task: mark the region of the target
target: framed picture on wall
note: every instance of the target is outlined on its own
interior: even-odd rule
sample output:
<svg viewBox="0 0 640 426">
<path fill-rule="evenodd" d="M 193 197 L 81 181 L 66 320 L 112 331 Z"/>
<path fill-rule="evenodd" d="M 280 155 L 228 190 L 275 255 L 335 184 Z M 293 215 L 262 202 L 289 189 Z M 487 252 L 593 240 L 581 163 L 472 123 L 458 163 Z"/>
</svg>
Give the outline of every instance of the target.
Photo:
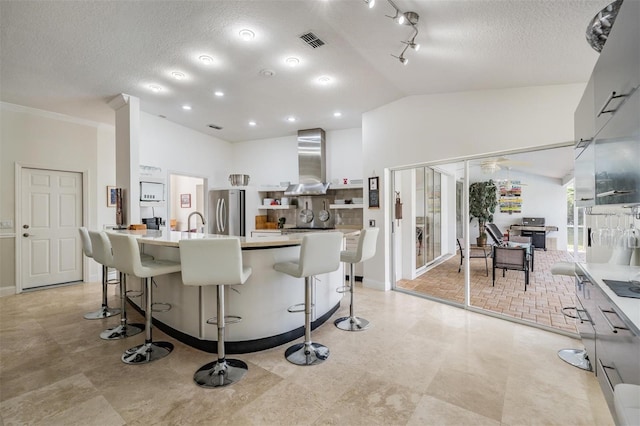
<svg viewBox="0 0 640 426">
<path fill-rule="evenodd" d="M 368 190 L 369 198 L 368 196 L 369 202 L 369 208 L 379 208 L 380 205 L 379 200 L 379 177 L 370 177 L 368 180 L 369 186 Z"/>
<path fill-rule="evenodd" d="M 107 186 L 107 207 L 116 207 L 116 199 L 117 201 L 116 192 L 116 187 L 114 186 Z"/>
<path fill-rule="evenodd" d="M 181 208 L 190 208 L 191 206 L 191 194 L 180 194 L 180 202 Z"/>
</svg>

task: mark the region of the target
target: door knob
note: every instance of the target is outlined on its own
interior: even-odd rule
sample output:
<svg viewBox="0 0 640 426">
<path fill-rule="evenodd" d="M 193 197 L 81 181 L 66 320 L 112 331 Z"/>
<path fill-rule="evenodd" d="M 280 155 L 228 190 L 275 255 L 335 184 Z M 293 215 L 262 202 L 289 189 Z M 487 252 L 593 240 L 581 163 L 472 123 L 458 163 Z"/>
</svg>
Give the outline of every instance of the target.
<svg viewBox="0 0 640 426">
<path fill-rule="evenodd" d="M 29 237 L 30 234 L 28 233 L 23 233 L 23 237 Z"/>
<path fill-rule="evenodd" d="M 27 224 L 23 225 L 24 230 L 25 229 L 28 229 L 30 227 L 28 226 L 30 225 Z"/>
</svg>

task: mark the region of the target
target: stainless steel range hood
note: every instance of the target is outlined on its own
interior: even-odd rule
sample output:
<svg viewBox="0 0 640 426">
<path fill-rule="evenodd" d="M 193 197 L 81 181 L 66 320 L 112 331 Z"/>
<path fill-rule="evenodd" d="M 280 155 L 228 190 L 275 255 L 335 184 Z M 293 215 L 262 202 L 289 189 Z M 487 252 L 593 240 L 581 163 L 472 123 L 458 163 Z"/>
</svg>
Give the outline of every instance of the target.
<svg viewBox="0 0 640 426">
<path fill-rule="evenodd" d="M 298 131 L 298 154 L 299 176 L 299 183 L 290 185 L 284 192 L 285 195 L 301 196 L 306 195 L 325 195 L 329 185 L 326 181 L 326 167 L 325 162 L 326 158 L 325 137 L 324 129 L 319 128 Z"/>
</svg>

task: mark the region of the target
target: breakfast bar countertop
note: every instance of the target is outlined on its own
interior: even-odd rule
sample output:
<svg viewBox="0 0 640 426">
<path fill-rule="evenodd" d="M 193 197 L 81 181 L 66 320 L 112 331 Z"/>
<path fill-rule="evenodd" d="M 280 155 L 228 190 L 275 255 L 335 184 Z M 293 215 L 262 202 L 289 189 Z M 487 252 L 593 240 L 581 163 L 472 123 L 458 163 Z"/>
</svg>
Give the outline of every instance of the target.
<svg viewBox="0 0 640 426">
<path fill-rule="evenodd" d="M 138 235 L 140 243 L 151 245 L 165 246 L 170 247 L 178 247 L 179 240 L 192 239 L 213 239 L 228 238 L 231 236 L 225 235 L 174 231 L 124 231 L 134 235 Z M 298 235 L 275 235 L 267 237 L 239 237 L 242 249 L 257 248 L 267 248 L 293 246 L 300 245 L 302 241 L 302 237 Z"/>
<path fill-rule="evenodd" d="M 115 232 L 125 233 L 137 236 L 140 243 L 159 246 L 174 247 L 178 247 L 179 240 L 190 239 L 201 239 L 230 238 L 226 235 L 199 233 L 180 231 L 152 230 L 123 230 Z M 301 244 L 304 233 L 294 233 L 282 235 L 273 233 L 275 234 L 267 237 L 239 237 L 242 249 L 263 249 L 281 247 L 295 246 Z M 348 229 L 336 229 L 336 231 L 342 232 L 345 236 L 358 233 L 358 230 Z"/>
</svg>

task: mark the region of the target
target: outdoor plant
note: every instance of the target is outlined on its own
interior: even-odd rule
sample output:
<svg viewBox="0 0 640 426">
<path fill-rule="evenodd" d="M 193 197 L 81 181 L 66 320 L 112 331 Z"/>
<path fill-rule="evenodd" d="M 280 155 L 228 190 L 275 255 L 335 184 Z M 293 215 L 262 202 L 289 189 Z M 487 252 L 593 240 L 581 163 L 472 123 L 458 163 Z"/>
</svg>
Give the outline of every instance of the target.
<svg viewBox="0 0 640 426">
<path fill-rule="evenodd" d="M 493 180 L 472 183 L 469 187 L 469 208 L 470 220 L 477 218 L 479 225 L 479 236 L 477 240 L 477 245 L 482 245 L 486 244 L 487 235 L 485 229 L 485 223 L 493 221 L 493 215 L 498 204 L 497 192 L 497 188 Z"/>
</svg>

